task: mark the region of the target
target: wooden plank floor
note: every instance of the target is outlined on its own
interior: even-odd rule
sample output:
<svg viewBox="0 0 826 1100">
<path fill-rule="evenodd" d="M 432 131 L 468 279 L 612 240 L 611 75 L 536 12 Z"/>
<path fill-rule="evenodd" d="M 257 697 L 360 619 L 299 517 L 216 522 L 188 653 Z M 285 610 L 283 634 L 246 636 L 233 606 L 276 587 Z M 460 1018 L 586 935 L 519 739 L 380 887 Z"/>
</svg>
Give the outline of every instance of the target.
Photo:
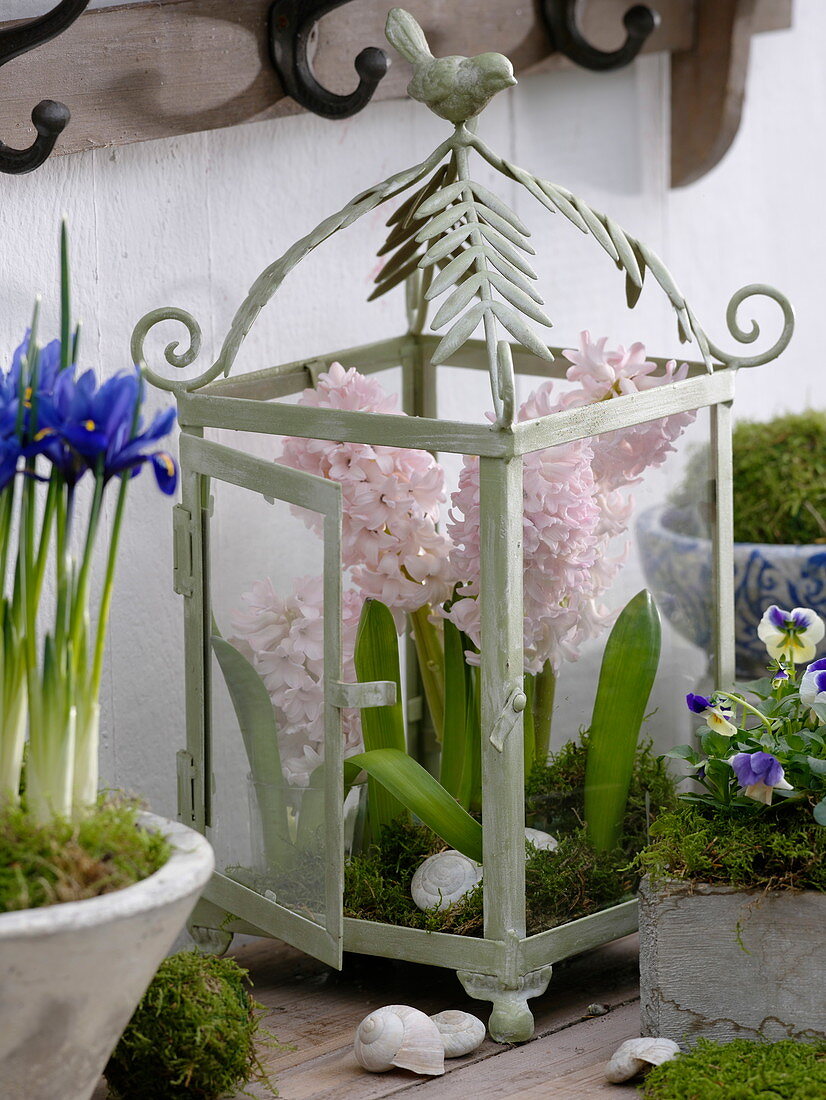
<svg viewBox="0 0 826 1100">
<path fill-rule="evenodd" d="M 532 1042 L 515 1048 L 488 1041 L 466 1058 L 448 1060 L 444 1077 L 422 1078 L 402 1070 L 372 1075 L 359 1068 L 352 1054 L 353 1033 L 359 1021 L 373 1009 L 391 1003 L 410 1004 L 430 1014 L 449 1008 L 462 1008 L 487 1021 L 491 1005 L 468 999 L 453 971 L 350 955 L 340 973 L 276 941 L 260 940 L 245 944 L 232 953 L 251 974 L 257 999 L 268 1009 L 264 1024 L 290 1049 L 260 1052 L 284 1100 L 371 1100 L 415 1094 L 415 1100 L 545 1100 L 631 1099 L 634 1088 L 607 1085 L 602 1078 L 603 1065 L 623 1040 L 639 1035 L 637 937 L 631 936 L 556 967 L 546 995 L 532 1001 L 537 1031 Z M 608 1008 L 606 1015 L 588 1017 L 588 1007 L 596 1003 Z M 251 1086 L 254 1097 L 269 1097 L 268 1090 Z M 99 1089 L 93 1100 L 103 1100 L 105 1089 Z"/>
</svg>

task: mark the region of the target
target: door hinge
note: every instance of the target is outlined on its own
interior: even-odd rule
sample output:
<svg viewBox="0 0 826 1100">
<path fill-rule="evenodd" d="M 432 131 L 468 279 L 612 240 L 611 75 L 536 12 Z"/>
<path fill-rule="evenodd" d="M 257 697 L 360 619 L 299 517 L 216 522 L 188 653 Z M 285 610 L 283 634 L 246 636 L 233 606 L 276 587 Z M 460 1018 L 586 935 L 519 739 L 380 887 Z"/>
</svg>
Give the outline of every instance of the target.
<svg viewBox="0 0 826 1100">
<path fill-rule="evenodd" d="M 196 816 L 195 812 L 196 798 L 196 791 L 195 787 L 198 777 L 198 773 L 193 756 L 187 750 L 181 750 L 176 754 L 177 774 L 178 808 L 178 818 L 180 822 L 190 827 L 196 827 Z"/>
<path fill-rule="evenodd" d="M 176 593 L 186 597 L 192 596 L 194 592 L 192 515 L 190 511 L 179 503 L 173 509 L 173 586 Z"/>
</svg>

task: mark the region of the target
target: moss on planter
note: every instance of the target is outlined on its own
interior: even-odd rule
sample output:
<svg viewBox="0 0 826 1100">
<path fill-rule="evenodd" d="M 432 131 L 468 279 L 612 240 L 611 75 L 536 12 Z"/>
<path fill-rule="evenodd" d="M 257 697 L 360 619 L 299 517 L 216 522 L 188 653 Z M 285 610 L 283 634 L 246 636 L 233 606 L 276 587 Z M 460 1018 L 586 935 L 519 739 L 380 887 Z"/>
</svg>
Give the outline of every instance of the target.
<svg viewBox="0 0 826 1100">
<path fill-rule="evenodd" d="M 691 880 L 746 889 L 809 889 L 826 892 L 826 829 L 814 822 L 809 806 L 781 804 L 773 810 L 757 810 L 753 815 L 744 816 L 742 811 L 728 813 L 703 806 L 686 805 L 660 816 L 652 826 L 652 842 L 638 855 L 637 864 L 642 871 L 649 874 L 655 885 L 670 879 Z"/>
<path fill-rule="evenodd" d="M 802 545 L 826 541 L 826 414 L 810 410 L 802 413 L 782 415 L 767 422 L 740 421 L 736 424 L 733 436 L 734 538 L 738 542 Z M 706 510 L 708 479 L 707 455 L 704 450 L 695 454 L 689 463 L 682 486 L 673 495 L 672 502 L 677 508 Z"/>
<path fill-rule="evenodd" d="M 553 832 L 560 844 L 553 853 L 529 847 L 526 867 L 527 933 L 534 934 L 630 898 L 637 886 L 638 876 L 629 863 L 647 840 L 646 820 L 658 807 L 675 805 L 674 785 L 663 763 L 652 756 L 650 742 L 638 751 L 629 799 L 629 811 L 620 847 L 614 853 L 597 853 L 586 840 L 584 828 L 584 781 L 587 738 L 584 734 L 580 743 L 567 743 L 547 765 L 535 765 L 526 785 L 527 824 Z M 345 915 L 426 930 L 481 936 L 483 930 L 482 889 L 479 885 L 460 902 L 444 911 L 419 911 L 409 894 L 413 873 L 426 857 L 447 847 L 425 826 L 397 823 L 383 831 L 381 844 L 349 860 L 345 869 Z"/>
<path fill-rule="evenodd" d="M 700 1038 L 692 1051 L 653 1069 L 640 1090 L 646 1100 L 815 1100 L 826 1096 L 826 1044 L 806 1044 L 788 1040 L 765 1044 L 739 1039 L 723 1044 Z"/>
<path fill-rule="evenodd" d="M 260 1008 L 249 995 L 247 973 L 233 959 L 204 956 L 189 950 L 165 959 L 132 1017 L 106 1067 L 105 1074 L 112 1095 L 119 1100 L 215 1100 L 241 1089 L 253 1078 L 271 1086 L 257 1058 L 254 1042 L 260 1019 Z"/>
<path fill-rule="evenodd" d="M 13 911 L 90 898 L 119 890 L 147 877 L 159 869 L 169 857 L 171 849 L 164 836 L 136 827 L 136 817 L 139 807 L 132 801 L 112 802 L 101 804 L 94 814 L 75 822 L 56 820 L 45 826 L 38 825 L 19 808 L 7 808 L 0 815 L 0 912 Z"/>
</svg>

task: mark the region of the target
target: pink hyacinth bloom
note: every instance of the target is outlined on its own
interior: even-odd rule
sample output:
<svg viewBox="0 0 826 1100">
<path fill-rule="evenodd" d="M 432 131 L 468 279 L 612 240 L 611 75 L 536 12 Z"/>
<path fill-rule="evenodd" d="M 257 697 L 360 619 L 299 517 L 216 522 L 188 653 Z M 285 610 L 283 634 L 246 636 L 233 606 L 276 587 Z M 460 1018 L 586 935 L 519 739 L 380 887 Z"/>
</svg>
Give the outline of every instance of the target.
<svg viewBox="0 0 826 1100">
<path fill-rule="evenodd" d="M 622 347 L 607 351 L 605 337 L 594 343 L 587 331 L 581 334 L 579 350 L 567 350 L 562 353 L 572 364 L 567 373 L 568 380 L 579 383 L 578 388 L 566 395 L 561 407 L 573 407 L 644 391 L 663 385 L 684 380 L 688 372 L 687 363 L 677 367 L 676 361 L 668 361 L 661 374 L 653 374 L 657 364 L 645 359 L 645 347 L 637 342 L 627 351 Z M 603 490 L 607 491 L 635 483 L 647 469 L 660 466 L 674 449 L 672 444 L 696 418 L 696 411 L 670 415 L 648 423 L 604 433 L 594 438 L 594 473 Z"/>
<path fill-rule="evenodd" d="M 523 456 L 524 653 L 526 670 L 536 674 L 548 660 L 557 671 L 563 660 L 576 660 L 582 644 L 601 633 L 614 618 L 600 602 L 627 556 L 627 545 L 617 552 L 612 541 L 626 532 L 634 500 L 621 490 L 637 481 L 645 469 L 660 465 L 695 414 L 686 412 Z M 670 362 L 659 375 L 655 363 L 646 360 L 643 344 L 609 351 L 605 337 L 595 342 L 584 331 L 577 351 L 564 351 L 571 364 L 566 376 L 576 387 L 557 397 L 552 380 L 538 387 L 518 410 L 520 422 L 684 379 L 688 366 Z M 446 616 L 479 647 L 481 642 L 481 618 L 479 606 L 479 460 L 466 456 L 452 503 L 448 528 L 454 547 L 450 558 L 456 575 L 466 579 Z M 478 664 L 478 654 L 468 651 L 468 660 Z"/>
<path fill-rule="evenodd" d="M 296 580 L 293 593 L 285 599 L 276 593 L 269 579 L 255 582 L 242 599 L 244 605 L 232 618 L 233 636 L 230 640 L 247 658 L 261 677 L 273 702 L 283 775 L 290 785 L 306 787 L 312 772 L 324 759 L 324 657 L 323 582 L 321 577 L 304 577 Z M 353 660 L 356 634 L 363 600 L 353 589 L 344 592 L 342 643 L 344 681 L 354 682 L 356 678 Z M 357 710 L 345 709 L 341 711 L 345 757 L 362 750 L 360 714 Z"/>
<path fill-rule="evenodd" d="M 403 615 L 417 610 L 427 603 L 438 604 L 449 595 L 449 541 L 436 528 L 441 504 L 446 500 L 443 469 L 427 451 L 290 437 L 284 439 L 280 463 L 339 483 L 342 488 L 342 552 L 344 568 L 352 570 L 352 581 L 364 596 L 373 596 L 387 602 L 401 627 Z M 334 362 L 328 371 L 319 375 L 317 388 L 304 391 L 298 403 L 309 406 L 398 415 L 394 397 L 386 394 L 378 382 Z M 321 519 L 316 513 L 300 512 L 308 526 L 321 534 Z"/>
</svg>

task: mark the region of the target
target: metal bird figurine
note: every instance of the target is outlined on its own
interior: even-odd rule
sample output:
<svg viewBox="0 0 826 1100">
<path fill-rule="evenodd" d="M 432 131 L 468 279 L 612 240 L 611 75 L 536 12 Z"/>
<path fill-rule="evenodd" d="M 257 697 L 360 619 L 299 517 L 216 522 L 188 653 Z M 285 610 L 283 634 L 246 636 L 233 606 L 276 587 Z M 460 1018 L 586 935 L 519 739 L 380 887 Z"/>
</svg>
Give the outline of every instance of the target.
<svg viewBox="0 0 826 1100">
<path fill-rule="evenodd" d="M 386 37 L 399 53 L 413 65 L 413 77 L 406 90 L 412 98 L 424 103 L 437 115 L 457 125 L 479 114 L 497 92 L 516 84 L 511 63 L 505 56 L 494 52 L 486 53 L 470 58 L 459 56 L 435 58 L 430 50 L 422 29 L 411 15 L 403 9 L 394 8 L 389 11 L 386 23 Z"/>
</svg>

